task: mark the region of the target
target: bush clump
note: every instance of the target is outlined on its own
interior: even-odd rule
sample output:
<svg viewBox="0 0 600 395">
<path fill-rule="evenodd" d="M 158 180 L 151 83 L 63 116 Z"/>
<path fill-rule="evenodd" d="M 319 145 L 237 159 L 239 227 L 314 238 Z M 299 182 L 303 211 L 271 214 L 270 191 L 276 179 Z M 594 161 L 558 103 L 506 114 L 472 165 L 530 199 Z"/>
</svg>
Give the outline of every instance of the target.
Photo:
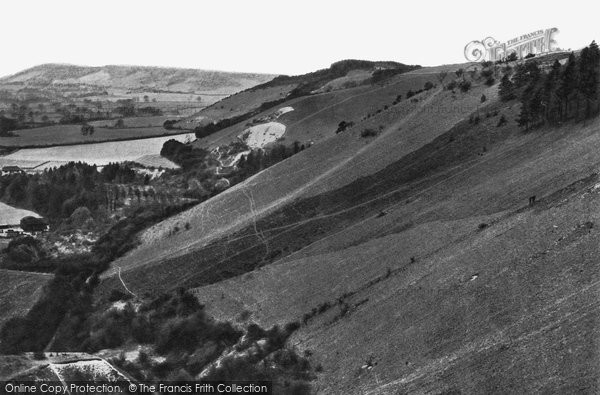
<svg viewBox="0 0 600 395">
<path fill-rule="evenodd" d="M 471 82 L 467 80 L 462 80 L 458 85 L 458 86 L 462 92 L 466 92 L 465 93 L 469 91 L 471 87 Z"/>
<path fill-rule="evenodd" d="M 365 128 L 361 133 L 361 137 L 365 138 L 374 137 L 378 135 L 378 131 L 374 129 L 370 128 Z"/>
</svg>

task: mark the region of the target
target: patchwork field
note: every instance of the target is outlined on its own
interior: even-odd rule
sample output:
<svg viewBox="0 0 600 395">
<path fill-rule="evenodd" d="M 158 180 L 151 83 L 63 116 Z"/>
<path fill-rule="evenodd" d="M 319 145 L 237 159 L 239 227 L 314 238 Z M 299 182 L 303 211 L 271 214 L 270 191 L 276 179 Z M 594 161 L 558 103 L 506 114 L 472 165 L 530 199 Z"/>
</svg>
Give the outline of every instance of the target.
<svg viewBox="0 0 600 395">
<path fill-rule="evenodd" d="M 73 90 L 80 93 L 85 92 L 89 89 L 105 90 L 112 88 L 130 91 L 184 94 L 202 93 L 209 94 L 230 94 L 270 80 L 272 75 L 252 73 L 237 73 L 192 69 L 111 65 L 96 67 L 56 64 L 43 64 L 0 79 L 0 85 L 25 87 L 31 89 L 41 87 L 51 90 L 57 86 Z"/>
</svg>

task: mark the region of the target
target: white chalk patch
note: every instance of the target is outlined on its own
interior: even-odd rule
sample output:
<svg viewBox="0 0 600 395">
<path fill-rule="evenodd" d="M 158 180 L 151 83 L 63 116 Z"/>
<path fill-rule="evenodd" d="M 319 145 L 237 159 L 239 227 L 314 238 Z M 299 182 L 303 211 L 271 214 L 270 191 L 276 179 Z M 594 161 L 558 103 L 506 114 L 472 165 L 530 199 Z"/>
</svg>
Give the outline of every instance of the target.
<svg viewBox="0 0 600 395">
<path fill-rule="evenodd" d="M 275 118 L 277 118 L 289 112 L 294 111 L 294 108 L 290 106 L 286 106 L 277 110 L 275 114 L 274 113 Z"/>
<path fill-rule="evenodd" d="M 102 380 L 106 381 L 127 380 L 125 376 L 124 376 L 109 364 L 103 360 L 88 360 L 86 361 L 80 361 L 62 364 L 50 364 L 51 369 L 54 371 L 61 380 L 65 377 L 72 377 L 76 372 L 84 376 L 89 380 Z"/>
<path fill-rule="evenodd" d="M 250 148 L 264 148 L 267 144 L 275 142 L 278 139 L 285 133 L 286 126 L 277 122 L 270 122 L 253 126 L 244 130 L 242 134 L 237 137 L 241 138 Z"/>
</svg>

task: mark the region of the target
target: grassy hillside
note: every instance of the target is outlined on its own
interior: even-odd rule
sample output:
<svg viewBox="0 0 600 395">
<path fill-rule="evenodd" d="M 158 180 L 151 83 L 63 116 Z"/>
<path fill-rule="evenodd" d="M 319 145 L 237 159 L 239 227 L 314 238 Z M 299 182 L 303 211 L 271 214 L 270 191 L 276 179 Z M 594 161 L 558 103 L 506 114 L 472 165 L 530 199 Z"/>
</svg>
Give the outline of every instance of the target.
<svg viewBox="0 0 600 395">
<path fill-rule="evenodd" d="M 143 232 L 141 246 L 116 262 L 103 279 L 100 296 L 125 285 L 137 295 L 179 288 L 189 288 L 217 319 L 232 320 L 248 317 L 264 327 L 298 320 L 302 325 L 290 342 L 323 369 L 315 386 L 323 393 L 395 393 L 598 392 L 595 345 L 599 312 L 596 298 L 600 272 L 596 270 L 599 215 L 600 119 L 524 131 L 516 123 L 521 107 L 517 101 L 499 102 L 496 85 L 474 84 L 467 92 L 431 89 L 366 118 L 352 118 L 354 126 L 339 134 L 324 136 L 318 143 L 192 209 Z M 387 85 L 353 88 L 319 94 L 282 103 L 299 109 L 279 117 L 280 123 L 292 115 L 306 132 L 309 119 L 317 125 L 321 110 L 329 107 L 339 115 L 357 114 L 352 102 L 363 99 L 362 109 L 380 106 L 385 100 L 413 88 L 417 78 L 433 78 L 440 70 L 424 70 L 398 76 Z M 197 143 L 235 135 L 237 125 Z M 188 230 L 174 234 L 168 230 L 185 225 Z"/>
<path fill-rule="evenodd" d="M 140 232 L 136 246 L 112 262 L 95 290 L 94 311 L 77 311 L 63 320 L 52 347 L 77 347 L 72 332 L 91 351 L 143 344 L 171 360 L 171 368 L 186 366 L 187 374 L 198 376 L 208 360 L 215 365 L 205 371 L 228 370 L 240 375 L 234 350 L 245 354 L 255 366 L 273 366 L 266 355 L 299 368 L 318 393 L 598 393 L 596 346 L 600 273 L 597 268 L 600 212 L 600 118 L 579 118 L 580 96 L 567 97 L 559 122 L 541 107 L 543 93 L 561 94 L 531 61 L 507 71 L 494 64 L 466 64 L 414 69 L 400 64 L 346 61 L 308 75 L 276 79 L 233 96 L 187 120 L 190 125 L 252 113 L 250 117 L 192 143 L 196 148 L 213 148 L 233 142 L 249 128 L 268 123 L 284 135 L 278 142 L 307 144 L 305 148 L 196 205 Z M 206 323 L 224 323 L 230 338 L 209 352 L 197 337 L 215 333 Z M 241 345 L 255 332 L 256 352 L 271 326 L 278 347 L 257 357 Z M 156 316 L 157 306 L 164 306 L 165 321 L 144 333 L 144 319 Z M 515 71 L 514 84 L 498 93 L 502 74 Z M 194 183 L 193 162 L 181 169 L 182 182 Z M 201 364 L 194 362 L 195 352 L 212 355 Z M 191 353 L 173 353 L 191 339 Z M 141 376 L 153 369 L 138 360 Z M 542 69 L 549 67 L 556 56 L 541 60 Z M 278 102 L 260 107 L 266 97 Z M 174 308 L 180 302 L 193 309 Z"/>
<path fill-rule="evenodd" d="M 317 142 L 335 135 L 339 123 L 343 121 L 357 123 L 365 120 L 365 117 L 377 115 L 378 110 L 382 112 L 392 107 L 394 100 L 401 94 L 404 98 L 409 90 L 415 91 L 421 89 L 427 81 L 435 82 L 435 76 L 431 75 L 408 73 L 395 78 L 385 85 L 367 85 L 359 87 L 312 95 L 290 100 L 261 113 L 249 120 L 222 130 L 198 141 L 196 145 L 204 147 L 212 147 L 235 141 L 240 134 L 248 127 L 248 122 L 270 115 L 282 107 L 291 106 L 294 110 L 279 117 L 277 121 L 287 126 L 283 140 L 289 144 L 295 141 L 307 144 L 311 142 Z"/>
<path fill-rule="evenodd" d="M 467 94 L 456 94 L 438 89 L 422 93 L 412 100 L 405 100 L 370 118 L 359 122 L 350 130 L 333 136 L 318 144 L 222 193 L 217 199 L 211 199 L 188 212 L 173 218 L 147 230 L 142 236 L 142 246 L 114 264 L 123 268 L 125 277 L 129 269 L 135 267 L 141 268 L 150 263 L 165 267 L 172 271 L 176 270 L 184 277 L 162 285 L 169 287 L 184 281 L 186 276 L 197 276 L 199 272 L 190 271 L 189 265 L 202 267 L 202 262 L 184 258 L 189 253 L 203 255 L 201 249 L 211 242 L 221 245 L 219 238 L 250 225 L 268 213 L 300 197 L 306 197 L 336 189 L 362 176 L 370 174 L 385 167 L 442 134 L 478 107 L 483 88 L 478 88 Z M 376 138 L 361 137 L 361 133 L 368 128 L 378 128 L 384 124 L 384 128 Z M 441 108 L 451 102 L 457 110 L 431 113 L 430 108 Z M 180 263 L 165 263 L 164 259 L 182 255 Z M 174 227 L 190 229 L 170 236 Z M 223 249 L 217 248 L 214 253 L 220 256 L 228 250 L 227 246 Z M 488 87 L 486 94 L 493 98 L 494 89 Z M 140 283 L 146 282 L 140 274 Z M 352 100 L 347 100 L 347 104 L 352 106 Z M 413 80 L 408 78 L 409 88 Z M 401 89 L 399 85 L 390 91 Z M 207 262 L 212 260 L 205 254 Z M 373 95 L 376 100 L 381 96 Z"/>
<path fill-rule="evenodd" d="M 314 93 L 327 92 L 346 89 L 358 86 L 368 86 L 375 82 L 385 81 L 396 75 L 420 68 L 420 66 L 411 66 L 395 62 L 380 62 L 353 60 L 344 60 L 333 64 L 328 68 L 297 76 L 288 76 L 282 75 L 262 84 L 224 99 L 204 109 L 180 124 L 185 126 L 194 125 L 199 125 L 256 111 L 269 102 L 273 103 Z M 362 76 L 357 79 L 356 74 Z"/>
<path fill-rule="evenodd" d="M 287 242 L 313 236 L 300 251 L 250 274 L 196 289 L 200 301 L 212 307 L 210 312 L 221 318 L 251 314 L 262 326 L 298 318 L 306 323 L 292 343 L 323 356 L 314 358 L 325 367 L 319 386 L 324 392 L 341 393 L 358 389 L 372 393 L 406 392 L 433 393 L 456 390 L 471 393 L 513 391 L 540 392 L 551 389 L 561 392 L 598 390 L 591 364 L 595 356 L 582 354 L 596 336 L 598 272 L 593 264 L 598 258 L 597 212 L 600 201 L 597 170 L 600 121 L 589 125 L 539 131 L 528 135 L 485 124 L 466 134 L 453 135 L 457 145 L 466 148 L 460 165 L 418 162 L 414 182 L 401 182 L 411 175 L 410 165 L 400 163 L 374 175 L 353 189 L 356 199 L 345 203 L 350 187 L 299 202 L 271 217 L 273 222 L 285 214 L 292 227 L 275 230 L 275 224 L 266 221 L 256 224 L 272 250 L 283 244 L 282 232 Z M 445 151 L 434 144 L 425 148 L 433 158 Z M 255 257 L 265 253 L 264 244 L 255 238 Z M 538 203 L 531 208 L 526 204 L 530 196 L 536 195 Z M 312 208 L 319 214 L 296 217 Z M 486 147 L 485 154 L 474 147 Z M 463 143 L 476 140 L 472 146 Z"/>
</svg>

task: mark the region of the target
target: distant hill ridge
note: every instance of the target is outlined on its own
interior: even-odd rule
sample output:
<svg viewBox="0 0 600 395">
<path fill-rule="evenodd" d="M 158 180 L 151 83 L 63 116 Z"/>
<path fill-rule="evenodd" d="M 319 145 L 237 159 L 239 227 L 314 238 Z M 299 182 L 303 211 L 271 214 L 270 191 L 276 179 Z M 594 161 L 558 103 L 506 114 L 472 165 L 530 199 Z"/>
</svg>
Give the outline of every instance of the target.
<svg viewBox="0 0 600 395">
<path fill-rule="evenodd" d="M 415 70 L 422 67 L 419 65 L 408 65 L 393 61 L 374 61 L 351 59 L 346 59 L 334 63 L 328 68 L 300 75 L 294 76 L 280 75 L 261 85 L 255 87 L 252 89 L 258 89 L 281 85 L 292 84 L 299 84 L 299 88 L 303 90 L 308 91 L 315 89 L 334 79 L 342 77 L 348 74 L 348 72 L 355 70 L 370 70 L 384 72 L 386 70 L 392 74 L 399 74 Z"/>
<path fill-rule="evenodd" d="M 19 85 L 29 87 L 42 87 L 50 85 L 86 85 L 106 87 L 137 89 L 160 89 L 172 91 L 180 91 L 195 92 L 219 89 L 237 91 L 271 80 L 275 76 L 270 74 L 228 72 L 183 68 L 140 66 L 111 65 L 101 66 L 81 66 L 66 64 L 42 64 L 22 71 L 12 75 L 0 78 L 0 85 Z"/>
</svg>

